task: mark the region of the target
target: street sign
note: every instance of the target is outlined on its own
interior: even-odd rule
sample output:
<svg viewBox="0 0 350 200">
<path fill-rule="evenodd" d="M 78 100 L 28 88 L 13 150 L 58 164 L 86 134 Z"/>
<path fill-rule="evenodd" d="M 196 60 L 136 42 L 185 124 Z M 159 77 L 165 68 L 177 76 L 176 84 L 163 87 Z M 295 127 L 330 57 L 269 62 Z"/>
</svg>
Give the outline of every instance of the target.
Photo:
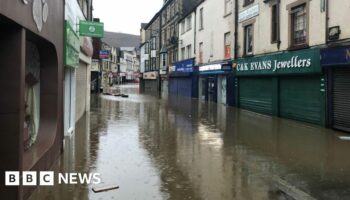
<svg viewBox="0 0 350 200">
<path fill-rule="evenodd" d="M 79 32 L 80 36 L 84 36 L 100 38 L 104 37 L 104 24 L 99 22 L 84 21 L 80 21 L 79 28 Z"/>
<path fill-rule="evenodd" d="M 102 59 L 108 59 L 110 56 L 110 51 L 108 50 L 100 50 L 99 54 L 99 58 Z"/>
</svg>

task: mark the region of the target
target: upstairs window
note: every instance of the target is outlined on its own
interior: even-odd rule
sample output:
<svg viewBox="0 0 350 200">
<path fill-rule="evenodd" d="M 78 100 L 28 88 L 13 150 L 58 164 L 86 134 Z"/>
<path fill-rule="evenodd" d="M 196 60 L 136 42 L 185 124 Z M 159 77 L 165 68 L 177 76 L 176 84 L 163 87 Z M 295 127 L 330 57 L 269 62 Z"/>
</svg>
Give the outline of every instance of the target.
<svg viewBox="0 0 350 200">
<path fill-rule="evenodd" d="M 291 14 L 291 32 L 292 39 L 291 37 L 292 42 L 292 46 L 296 46 L 306 44 L 307 36 L 307 21 L 306 6 L 304 3 L 303 5 L 293 8 L 292 7 Z"/>
<path fill-rule="evenodd" d="M 187 31 L 191 30 L 192 26 L 192 15 L 190 15 L 186 18 L 187 30 Z"/>
<path fill-rule="evenodd" d="M 224 8 L 225 10 L 224 14 L 225 16 L 231 14 L 232 12 L 232 0 L 224 0 L 225 2 L 225 8 Z"/>
<path fill-rule="evenodd" d="M 200 9 L 199 18 L 199 30 L 202 30 L 204 28 L 203 21 L 203 8 Z"/>
<path fill-rule="evenodd" d="M 242 6 L 247 6 L 253 3 L 255 1 L 253 0 L 244 0 L 244 5 Z"/>
<path fill-rule="evenodd" d="M 244 49 L 245 55 L 249 55 L 253 54 L 253 25 L 249 25 L 245 27 L 245 33 L 244 38 L 245 40 L 244 45 L 245 43 L 244 47 L 245 47 Z"/>
<path fill-rule="evenodd" d="M 227 33 L 225 33 L 224 38 L 224 58 L 226 59 L 230 59 L 231 57 L 231 33 L 229 32 Z"/>
<path fill-rule="evenodd" d="M 277 18 L 278 18 L 277 5 L 273 5 L 271 9 L 272 9 L 271 18 L 271 42 L 273 43 L 277 42 L 278 29 Z"/>
</svg>

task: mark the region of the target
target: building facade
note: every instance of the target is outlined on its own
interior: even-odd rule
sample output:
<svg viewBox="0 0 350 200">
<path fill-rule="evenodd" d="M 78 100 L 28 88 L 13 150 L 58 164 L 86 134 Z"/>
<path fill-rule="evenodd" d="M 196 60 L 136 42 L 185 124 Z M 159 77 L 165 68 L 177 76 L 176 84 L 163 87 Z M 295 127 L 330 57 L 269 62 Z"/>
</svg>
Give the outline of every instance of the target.
<svg viewBox="0 0 350 200">
<path fill-rule="evenodd" d="M 234 80 L 234 76 L 232 67 L 233 49 L 234 22 L 233 1 L 231 0 L 223 0 L 219 2 L 211 0 L 206 0 L 197 7 L 196 12 L 196 42 L 195 46 L 197 62 L 199 66 L 199 98 L 202 100 L 233 106 L 235 103 L 234 93 L 235 95 Z"/>
</svg>

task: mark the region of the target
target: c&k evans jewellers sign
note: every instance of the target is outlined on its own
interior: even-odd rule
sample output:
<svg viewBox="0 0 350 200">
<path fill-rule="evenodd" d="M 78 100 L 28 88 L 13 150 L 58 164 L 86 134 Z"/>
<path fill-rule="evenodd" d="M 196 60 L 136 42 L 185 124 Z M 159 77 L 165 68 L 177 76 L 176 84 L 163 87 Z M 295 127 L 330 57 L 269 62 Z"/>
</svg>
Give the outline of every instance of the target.
<svg viewBox="0 0 350 200">
<path fill-rule="evenodd" d="M 260 56 L 248 58 L 239 59 L 235 61 L 236 73 L 237 76 L 252 75 L 268 75 L 291 74 L 321 73 L 320 58 L 320 49 L 306 49 L 308 50 L 303 50 L 285 53 L 264 56 Z"/>
</svg>

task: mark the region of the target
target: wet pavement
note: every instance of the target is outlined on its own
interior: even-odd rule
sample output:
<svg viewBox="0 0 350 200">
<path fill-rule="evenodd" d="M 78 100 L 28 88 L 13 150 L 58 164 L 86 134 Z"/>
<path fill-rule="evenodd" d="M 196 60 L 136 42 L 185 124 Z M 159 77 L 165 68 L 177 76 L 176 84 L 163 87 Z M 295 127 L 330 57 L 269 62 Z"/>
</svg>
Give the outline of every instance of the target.
<svg viewBox="0 0 350 200">
<path fill-rule="evenodd" d="M 312 125 L 263 115 L 212 103 L 198 102 L 198 100 L 180 97 L 170 97 L 167 101 L 151 96 L 138 94 L 138 88 L 134 85 L 128 85 L 118 88 L 118 92 L 129 94 L 129 98 L 109 96 L 92 96 L 91 109 L 77 124 L 75 135 L 65 141 L 65 148 L 62 156 L 52 168 L 57 172 L 99 172 L 104 185 L 118 184 L 120 189 L 95 194 L 91 189 L 94 185 L 57 185 L 53 187 L 39 187 L 30 199 L 71 200 L 69 199 L 125 199 L 129 200 L 168 199 L 177 200 L 196 199 L 219 200 L 266 200 L 301 199 L 350 199 L 350 141 L 340 139 L 339 136 L 349 136 L 344 133 L 338 132 Z"/>
</svg>

